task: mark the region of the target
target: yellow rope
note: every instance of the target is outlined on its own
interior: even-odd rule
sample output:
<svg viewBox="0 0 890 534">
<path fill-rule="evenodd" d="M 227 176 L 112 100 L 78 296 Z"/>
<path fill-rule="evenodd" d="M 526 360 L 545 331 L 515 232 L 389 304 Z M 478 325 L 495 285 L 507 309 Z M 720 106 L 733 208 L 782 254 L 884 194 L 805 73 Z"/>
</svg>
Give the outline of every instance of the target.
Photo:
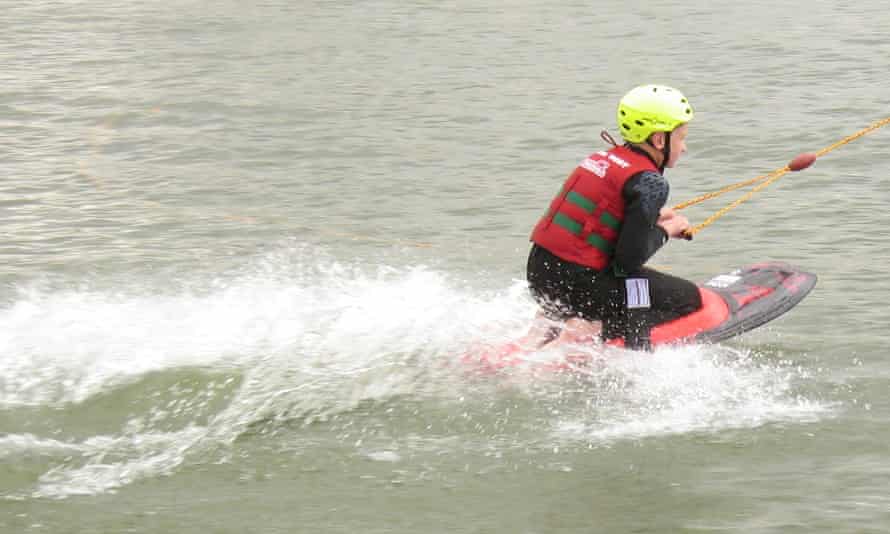
<svg viewBox="0 0 890 534">
<path fill-rule="evenodd" d="M 728 212 L 749 199 L 756 193 L 763 189 L 777 180 L 791 170 L 787 166 L 764 176 L 770 176 L 743 196 L 726 206 L 722 208 L 699 224 L 689 229 L 685 233 L 690 237 L 694 235 L 717 220 Z"/>
<path fill-rule="evenodd" d="M 776 169 L 770 173 L 758 176 L 755 178 L 729 185 L 719 190 L 704 194 L 676 205 L 673 209 L 678 210 L 694 205 L 709 199 L 714 198 L 728 192 L 750 185 L 754 184 L 783 169 Z"/>
<path fill-rule="evenodd" d="M 711 224 L 731 210 L 749 199 L 756 193 L 776 181 L 791 170 L 788 165 L 755 178 L 732 184 L 714 192 L 704 194 L 674 206 L 674 210 L 679 210 L 743 187 L 760 182 L 757 186 L 743 196 L 718 211 L 699 224 L 687 230 L 686 234 L 690 237 Z M 816 156 L 820 157 L 834 150 L 890 123 L 890 117 L 887 117 L 843 139 L 816 152 Z"/>
<path fill-rule="evenodd" d="M 890 117 L 888 117 L 876 122 L 868 127 L 837 142 L 816 152 L 817 157 L 828 153 L 843 145 L 848 143 L 865 135 L 890 123 Z"/>
</svg>

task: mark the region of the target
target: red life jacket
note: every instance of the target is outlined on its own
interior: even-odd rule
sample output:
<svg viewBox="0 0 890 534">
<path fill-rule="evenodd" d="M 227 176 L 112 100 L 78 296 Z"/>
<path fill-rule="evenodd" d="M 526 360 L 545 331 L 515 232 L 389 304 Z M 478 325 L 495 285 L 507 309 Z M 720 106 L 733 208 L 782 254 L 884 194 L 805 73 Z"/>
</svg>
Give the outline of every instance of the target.
<svg viewBox="0 0 890 534">
<path fill-rule="evenodd" d="M 633 175 L 646 170 L 658 172 L 657 168 L 649 158 L 624 147 L 619 146 L 606 151 L 594 153 L 584 160 L 567 179 L 561 191 L 551 203 L 549 209 L 536 226 L 531 236 L 532 241 L 564 260 L 602 271 L 609 265 L 624 216 L 624 203 L 622 191 L 625 184 Z"/>
</svg>

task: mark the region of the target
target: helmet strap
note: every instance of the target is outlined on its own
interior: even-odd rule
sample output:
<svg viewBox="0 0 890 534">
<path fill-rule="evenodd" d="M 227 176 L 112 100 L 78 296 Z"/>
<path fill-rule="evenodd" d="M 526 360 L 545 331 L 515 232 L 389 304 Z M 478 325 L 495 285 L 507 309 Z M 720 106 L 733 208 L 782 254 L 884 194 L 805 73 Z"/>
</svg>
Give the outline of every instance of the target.
<svg viewBox="0 0 890 534">
<path fill-rule="evenodd" d="M 661 151 L 663 159 L 659 167 L 659 172 L 663 174 L 665 171 L 666 166 L 670 158 L 671 152 L 671 132 L 667 131 L 664 138 L 665 144 Z M 651 137 L 646 140 L 646 144 L 652 147 L 653 149 L 658 150 L 654 143 L 652 142 Z"/>
<path fill-rule="evenodd" d="M 664 175 L 665 168 L 670 159 L 671 153 L 671 136 L 672 132 L 669 131 L 665 133 L 665 145 L 662 152 L 663 156 L 663 160 L 660 168 L 660 172 Z"/>
</svg>

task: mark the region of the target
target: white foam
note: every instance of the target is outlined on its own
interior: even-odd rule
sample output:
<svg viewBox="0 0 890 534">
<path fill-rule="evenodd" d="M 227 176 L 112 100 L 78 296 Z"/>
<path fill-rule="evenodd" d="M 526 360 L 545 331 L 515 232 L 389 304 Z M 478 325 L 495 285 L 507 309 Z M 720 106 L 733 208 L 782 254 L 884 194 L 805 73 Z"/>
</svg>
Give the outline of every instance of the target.
<svg viewBox="0 0 890 534">
<path fill-rule="evenodd" d="M 201 457 L 228 445 L 255 422 L 270 419 L 324 419 L 368 401 L 427 391 L 444 358 L 457 352 L 466 339 L 477 335 L 477 327 L 514 313 L 516 306 L 528 308 L 530 302 L 518 291 L 490 298 L 455 288 L 445 275 L 426 268 L 362 267 L 331 263 L 303 264 L 304 250 L 298 249 L 270 253 L 239 273 L 171 294 L 156 294 L 135 284 L 118 292 L 81 288 L 58 291 L 22 287 L 18 298 L 0 310 L 0 407 L 51 406 L 77 411 L 77 404 L 153 373 L 200 366 L 242 375 L 240 386 L 227 406 L 204 422 L 203 403 L 185 400 L 176 411 L 154 405 L 152 413 L 136 415 L 143 422 L 122 422 L 120 432 L 64 442 L 31 435 L 6 436 L 0 446 L 4 459 L 40 450 L 62 459 L 40 477 L 32 495 L 50 497 L 107 492 L 138 479 L 168 473 L 192 457 Z M 188 425 L 189 411 L 203 423 Z"/>
<path fill-rule="evenodd" d="M 83 442 L 79 447 L 81 455 L 75 459 L 65 461 L 40 476 L 37 487 L 31 495 L 37 498 L 61 498 L 77 495 L 89 495 L 110 491 L 142 478 L 165 475 L 169 473 L 182 464 L 189 452 L 206 437 L 206 429 L 190 427 L 181 431 L 172 433 L 160 433 L 152 432 L 135 435 L 113 436 L 95 436 Z"/>
<path fill-rule="evenodd" d="M 76 411 L 81 402 L 157 372 L 201 366 L 239 376 L 240 382 L 216 413 L 206 414 L 207 403 L 188 398 L 175 410 L 152 405 L 150 414 L 122 415 L 121 429 L 75 440 L 58 441 L 24 433 L 0 439 L 0 458 L 9 461 L 36 449 L 58 460 L 39 479 L 30 494 L 54 498 L 111 491 L 135 480 L 171 473 L 184 463 L 222 456 L 233 441 L 259 423 L 280 420 L 324 421 L 371 401 L 387 401 L 402 396 L 433 396 L 451 401 L 475 391 L 456 362 L 472 342 L 503 343 L 521 334 L 536 310 L 521 280 L 489 293 L 473 290 L 441 272 L 429 268 L 346 265 L 325 258 L 317 251 L 295 246 L 258 258 L 242 270 L 187 290 L 158 294 L 134 284 L 122 291 L 21 289 L 19 297 L 0 310 L 0 407 L 13 410 L 23 406 L 51 406 Z M 769 421 L 817 417 L 827 407 L 792 395 L 794 382 L 802 376 L 783 366 L 717 347 L 689 347 L 660 350 L 654 355 L 624 354 L 586 372 L 583 389 L 588 398 L 562 408 L 552 422 L 556 439 L 601 442 L 660 434 L 756 425 Z M 534 386 L 549 379 L 520 373 L 509 378 L 532 385 L 523 391 L 538 405 L 565 398 L 562 391 Z M 373 447 L 366 454 L 375 461 L 397 461 L 405 455 Z M 532 358 L 560 358 L 559 351 L 543 352 Z"/>
<path fill-rule="evenodd" d="M 727 429 L 756 427 L 770 422 L 793 421 L 812 421 L 831 413 L 832 403 L 809 400 L 794 393 L 795 387 L 809 376 L 803 369 L 725 346 L 698 345 L 663 348 L 650 355 L 621 351 L 606 355 L 596 370 L 591 372 L 593 402 L 586 409 L 561 419 L 554 426 L 557 436 L 598 443 L 690 432 L 716 432 Z"/>
<path fill-rule="evenodd" d="M 82 447 L 77 444 L 69 443 L 53 439 L 41 438 L 29 433 L 22 434 L 8 434 L 0 437 L 0 460 L 13 456 L 19 456 L 58 455 L 78 453 L 82 451 Z"/>
<path fill-rule="evenodd" d="M 371 273 L 334 264 L 311 279 L 288 279 L 279 272 L 244 275 L 200 292 L 162 295 L 71 290 L 55 292 L 23 289 L 20 299 L 0 311 L 0 406 L 79 402 L 109 388 L 156 371 L 192 366 L 246 366 L 259 357 L 283 352 L 301 360 L 302 368 L 328 374 L 375 366 L 393 353 L 439 352 L 450 348 L 489 312 L 510 313 L 495 302 L 480 303 L 480 299 L 451 289 L 443 275 L 421 268 L 398 270 L 383 268 Z"/>
</svg>

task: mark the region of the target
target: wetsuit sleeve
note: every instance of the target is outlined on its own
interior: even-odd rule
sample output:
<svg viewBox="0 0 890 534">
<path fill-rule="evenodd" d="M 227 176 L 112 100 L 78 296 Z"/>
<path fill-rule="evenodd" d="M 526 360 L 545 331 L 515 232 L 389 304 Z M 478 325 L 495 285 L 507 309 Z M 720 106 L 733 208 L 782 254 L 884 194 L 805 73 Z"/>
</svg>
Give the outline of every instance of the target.
<svg viewBox="0 0 890 534">
<path fill-rule="evenodd" d="M 650 171 L 644 171 L 635 175 L 626 182 L 622 192 L 625 202 L 624 220 L 617 241 L 613 264 L 618 273 L 634 273 L 668 240 L 668 235 L 662 228 L 656 225 L 661 208 L 666 204 L 669 192 L 669 185 L 661 174 Z"/>
</svg>

